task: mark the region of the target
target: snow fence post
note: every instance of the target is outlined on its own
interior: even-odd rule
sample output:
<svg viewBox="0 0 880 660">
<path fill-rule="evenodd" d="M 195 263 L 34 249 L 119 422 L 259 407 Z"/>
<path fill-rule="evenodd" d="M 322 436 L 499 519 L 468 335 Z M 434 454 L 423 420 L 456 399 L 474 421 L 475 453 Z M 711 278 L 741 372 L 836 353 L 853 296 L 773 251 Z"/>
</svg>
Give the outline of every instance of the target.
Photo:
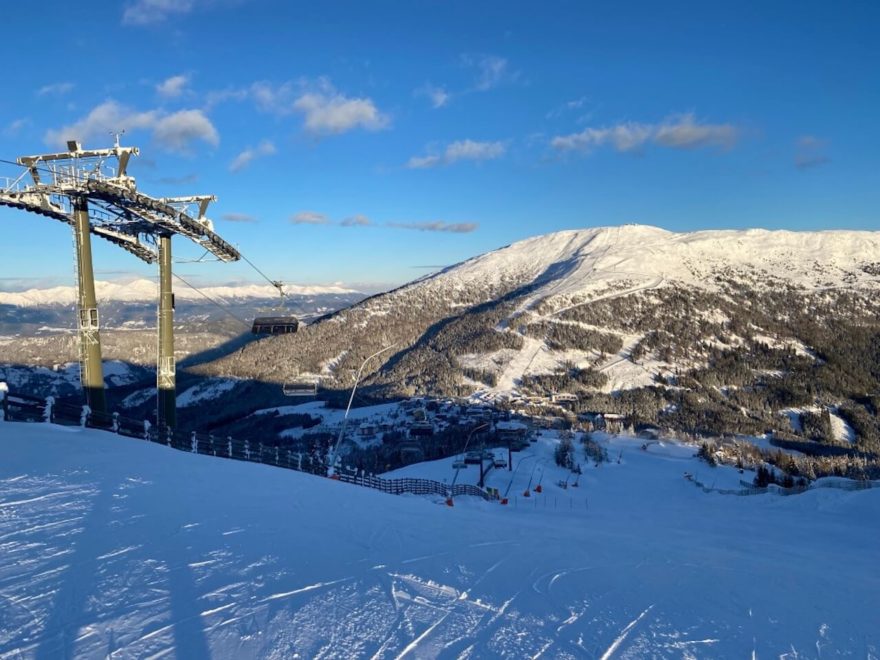
<svg viewBox="0 0 880 660">
<path fill-rule="evenodd" d="M 45 401 L 44 418 L 44 423 L 51 423 L 53 418 L 52 412 L 55 401 L 54 396 L 48 396 Z"/>
<path fill-rule="evenodd" d="M 6 382 L 0 382 L 0 422 L 6 421 L 7 406 L 7 402 L 8 386 Z"/>
<path fill-rule="evenodd" d="M 231 436 L 227 436 L 227 448 L 228 458 L 232 458 L 233 449 L 232 446 L 232 440 Z"/>
<path fill-rule="evenodd" d="M 193 453 L 197 453 L 197 449 L 198 443 L 195 430 L 193 431 L 191 435 L 191 452 Z"/>
<path fill-rule="evenodd" d="M 113 420 L 111 430 L 115 433 L 119 433 L 120 426 L 119 425 L 119 413 L 115 411 L 112 415 Z"/>
</svg>

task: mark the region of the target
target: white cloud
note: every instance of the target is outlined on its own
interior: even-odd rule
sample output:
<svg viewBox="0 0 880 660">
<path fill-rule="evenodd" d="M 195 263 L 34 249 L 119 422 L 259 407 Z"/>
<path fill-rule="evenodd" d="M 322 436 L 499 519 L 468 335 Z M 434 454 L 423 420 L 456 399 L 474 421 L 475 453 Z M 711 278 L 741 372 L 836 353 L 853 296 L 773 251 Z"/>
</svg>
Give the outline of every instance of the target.
<svg viewBox="0 0 880 660">
<path fill-rule="evenodd" d="M 177 176 L 171 176 L 161 177 L 157 179 L 157 182 L 168 185 L 182 185 L 195 183 L 198 179 L 198 175 L 194 173 L 190 173 Z M 139 159 L 137 164 L 143 164 L 145 160 Z"/>
<path fill-rule="evenodd" d="M 508 59 L 492 55 L 481 55 L 463 54 L 460 59 L 465 66 L 476 69 L 476 76 L 473 87 L 477 91 L 487 91 L 504 83 L 516 81 L 519 77 L 519 73 L 510 70 Z"/>
<path fill-rule="evenodd" d="M 239 88 L 229 87 L 225 89 L 209 91 L 205 96 L 204 108 L 209 109 L 223 102 L 230 101 L 241 101 L 247 99 L 249 95 L 249 90 L 245 88 Z"/>
<path fill-rule="evenodd" d="M 588 102 L 588 97 L 583 96 L 566 102 L 556 108 L 550 111 L 546 115 L 546 119 L 553 119 L 558 118 L 570 112 L 582 109 Z"/>
<path fill-rule="evenodd" d="M 159 115 L 156 111 L 138 112 L 123 106 L 114 101 L 109 100 L 93 108 L 85 117 L 74 123 L 58 129 L 49 129 L 45 134 L 44 141 L 51 146 L 64 146 L 67 140 L 77 140 L 84 144 L 99 138 L 103 141 L 109 140 L 109 134 L 123 130 L 130 131 L 141 129 L 152 129 L 155 125 Z"/>
<path fill-rule="evenodd" d="M 426 156 L 414 156 L 410 158 L 406 165 L 407 168 L 412 169 L 426 169 L 438 166 L 443 162 L 442 156 L 432 155 Z"/>
<path fill-rule="evenodd" d="M 292 106 L 296 89 L 292 83 L 288 82 L 276 86 L 264 81 L 259 81 L 252 84 L 248 89 L 235 92 L 226 92 L 231 98 L 236 98 L 237 94 L 241 93 L 252 98 L 260 110 L 281 115 L 293 113 Z"/>
<path fill-rule="evenodd" d="M 360 214 L 356 214 L 341 221 L 340 225 L 344 227 L 360 227 L 371 226 L 372 222 L 365 216 Z"/>
<path fill-rule="evenodd" d="M 123 24 L 140 26 L 154 24 L 163 22 L 172 15 L 183 15 L 192 11 L 196 4 L 195 0 L 136 0 L 125 8 L 122 19 Z"/>
<path fill-rule="evenodd" d="M 311 211 L 300 211 L 289 218 L 290 222 L 294 224 L 299 224 L 322 225 L 329 224 L 329 219 L 323 214 Z"/>
<path fill-rule="evenodd" d="M 313 211 L 301 211 L 289 217 L 291 224 L 306 225 L 350 227 L 375 227 L 378 225 L 362 214 L 356 214 L 338 222 L 332 220 L 324 214 Z M 410 230 L 428 232 L 467 233 L 475 231 L 480 226 L 476 223 L 448 223 L 441 221 L 434 221 L 430 222 L 387 222 L 382 226 L 386 228 Z"/>
<path fill-rule="evenodd" d="M 208 97 L 210 105 L 227 100 L 241 100 L 247 98 L 253 100 L 259 110 L 281 116 L 300 114 L 304 116 L 304 126 L 306 131 L 315 135 L 341 134 L 358 128 L 375 131 L 389 126 L 390 118 L 379 110 L 370 97 L 350 97 L 338 91 L 327 78 L 321 78 L 316 81 L 301 79 L 295 82 L 288 81 L 278 85 L 263 81 L 256 82 L 245 88 L 231 89 L 210 93 Z"/>
<path fill-rule="evenodd" d="M 388 126 L 389 118 L 381 113 L 370 98 L 356 98 L 348 97 L 336 91 L 328 81 L 322 80 L 316 90 L 305 92 L 294 101 L 292 106 L 294 110 L 303 114 L 305 118 L 305 127 L 308 132 L 315 134 L 341 134 L 357 128 L 363 128 L 367 130 L 378 130 Z"/>
<path fill-rule="evenodd" d="M 387 223 L 387 227 L 421 231 L 459 233 L 469 233 L 474 231 L 480 226 L 476 223 L 448 223 L 441 221 L 436 221 L 432 222 L 419 222 L 409 223 L 391 222 Z"/>
<path fill-rule="evenodd" d="M 192 142 L 201 141 L 216 147 L 219 142 L 219 134 L 210 120 L 205 116 L 201 110 L 181 110 L 158 120 L 153 130 L 153 139 L 161 146 L 170 151 L 182 153 L 187 152 Z"/>
<path fill-rule="evenodd" d="M 794 158 L 794 164 L 797 169 L 802 170 L 806 170 L 827 164 L 832 160 L 825 153 L 828 145 L 827 141 L 812 135 L 805 135 L 798 138 L 795 143 L 796 151 Z"/>
<path fill-rule="evenodd" d="M 3 135 L 10 137 L 17 135 L 21 130 L 31 123 L 28 118 L 20 118 L 9 123 L 3 130 Z"/>
<path fill-rule="evenodd" d="M 431 104 L 432 108 L 436 109 L 447 106 L 453 95 L 443 87 L 437 87 L 429 83 L 415 91 L 416 95 L 428 98 Z"/>
<path fill-rule="evenodd" d="M 255 159 L 261 157 L 275 154 L 277 150 L 274 144 L 267 140 L 263 140 L 260 144 L 253 148 L 249 147 L 244 150 L 235 157 L 228 167 L 231 172 L 237 172 L 245 168 Z"/>
<path fill-rule="evenodd" d="M 242 223 L 254 223 L 258 221 L 254 216 L 244 213 L 232 212 L 222 214 L 221 218 L 227 222 Z"/>
<path fill-rule="evenodd" d="M 610 127 L 600 128 L 587 128 L 578 133 L 553 138 L 551 143 L 554 148 L 564 151 L 571 150 L 588 151 L 592 148 L 611 144 L 617 151 L 630 151 L 640 148 L 650 139 L 655 130 L 653 126 L 637 123 L 629 122 Z"/>
<path fill-rule="evenodd" d="M 598 147 L 609 146 L 620 152 L 635 151 L 650 143 L 663 147 L 678 149 L 691 149 L 705 147 L 729 148 L 733 146 L 739 137 L 740 130 L 732 124 L 716 124 L 700 123 L 692 113 L 670 116 L 659 124 L 649 124 L 634 122 L 627 122 L 607 127 L 595 128 L 590 126 L 579 132 L 555 137 L 551 141 L 551 146 L 559 151 L 575 151 L 588 152 Z"/>
<path fill-rule="evenodd" d="M 466 139 L 451 143 L 446 147 L 442 154 L 436 155 L 417 156 L 410 158 L 406 166 L 411 169 L 425 169 L 435 167 L 439 165 L 448 165 L 462 160 L 481 161 L 497 159 L 505 153 L 506 149 L 505 144 L 499 141 L 491 142 L 482 142 Z"/>
<path fill-rule="evenodd" d="M 664 121 L 657 129 L 654 141 L 661 146 L 686 149 L 710 146 L 726 148 L 733 146 L 739 136 L 739 130 L 731 124 L 700 124 L 692 113 L 688 113 L 671 117 Z"/>
<path fill-rule="evenodd" d="M 189 75 L 178 75 L 170 77 L 157 85 L 156 90 L 159 95 L 165 98 L 174 98 L 179 96 L 185 92 L 190 80 Z"/>
<path fill-rule="evenodd" d="M 74 139 L 84 143 L 91 141 L 107 141 L 111 133 L 123 130 L 130 132 L 141 130 L 149 130 L 158 146 L 167 150 L 182 153 L 187 151 L 194 141 L 203 141 L 215 147 L 219 142 L 219 136 L 215 127 L 201 110 L 183 110 L 170 114 L 165 114 L 158 110 L 136 111 L 110 100 L 93 108 L 85 117 L 74 123 L 58 129 L 49 129 L 45 134 L 44 139 L 47 144 L 54 146 L 63 146 L 67 140 Z"/>
<path fill-rule="evenodd" d="M 71 82 L 59 82 L 46 85 L 37 90 L 37 95 L 42 96 L 50 95 L 59 96 L 65 95 L 74 89 L 75 84 Z"/>
</svg>

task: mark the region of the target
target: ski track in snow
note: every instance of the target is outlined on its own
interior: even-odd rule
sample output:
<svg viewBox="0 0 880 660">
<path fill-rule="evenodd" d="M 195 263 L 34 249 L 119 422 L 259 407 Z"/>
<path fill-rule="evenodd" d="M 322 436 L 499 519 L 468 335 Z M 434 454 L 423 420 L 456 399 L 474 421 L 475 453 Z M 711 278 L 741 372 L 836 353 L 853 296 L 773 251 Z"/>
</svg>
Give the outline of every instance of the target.
<svg viewBox="0 0 880 660">
<path fill-rule="evenodd" d="M 422 498 L 391 496 L 284 470 L 194 455 L 94 431 L 53 433 L 51 425 L 0 425 L 0 534 L 0 660 L 35 657 L 322 658 L 396 658 L 745 657 L 754 651 L 759 657 L 831 657 L 851 651 L 868 656 L 880 641 L 869 622 L 880 605 L 869 540 L 876 537 L 877 493 L 815 492 L 796 498 L 727 498 L 703 494 L 680 477 L 682 469 L 700 470 L 689 449 L 669 443 L 641 452 L 639 441 L 613 441 L 625 460 L 584 473 L 581 486 L 591 499 L 590 511 L 545 506 L 566 494 L 557 489 L 551 439 L 541 439 L 531 450 L 545 462 L 545 492 L 540 508 L 521 501 L 506 508 L 458 497 L 454 510 Z M 491 484 L 522 492 L 530 470 L 490 473 Z M 407 467 L 438 479 L 449 461 Z M 850 506 L 859 525 L 848 527 L 838 520 Z M 752 536 L 756 517 L 766 520 L 761 537 Z M 831 555 L 842 574 L 824 574 Z"/>
<path fill-rule="evenodd" d="M 490 396 L 515 389 L 517 379 L 530 373 L 534 364 L 540 353 L 546 349 L 545 342 L 528 336 L 518 330 L 524 342 L 523 347 L 505 367 L 498 380 L 498 384 L 487 392 Z M 578 307 L 606 300 L 618 298 L 662 287 L 666 278 L 661 275 L 646 283 L 642 283 L 622 290 L 600 295 L 585 301 L 565 306 L 543 315 L 534 315 L 529 323 L 537 323 L 554 319 L 565 312 Z M 506 322 L 506 327 L 523 314 L 529 312 L 542 300 L 548 300 L 571 285 L 564 279 L 557 281 L 553 286 L 543 288 L 527 298 Z M 606 236 L 607 244 L 599 248 L 599 253 L 589 257 L 590 264 L 583 279 L 589 279 L 597 270 L 599 263 L 619 239 L 619 231 L 613 242 Z M 604 372 L 628 360 L 631 351 L 640 338 L 623 348 L 620 352 L 598 367 L 598 371 Z"/>
</svg>

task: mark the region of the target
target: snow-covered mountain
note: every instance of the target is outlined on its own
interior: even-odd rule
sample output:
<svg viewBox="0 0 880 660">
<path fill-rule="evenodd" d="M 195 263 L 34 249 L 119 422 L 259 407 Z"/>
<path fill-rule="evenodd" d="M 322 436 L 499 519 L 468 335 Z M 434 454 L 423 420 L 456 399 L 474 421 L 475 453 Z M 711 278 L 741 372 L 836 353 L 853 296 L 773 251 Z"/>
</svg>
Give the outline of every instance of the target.
<svg viewBox="0 0 880 660">
<path fill-rule="evenodd" d="M 757 230 L 674 233 L 654 227 L 627 225 L 555 233 L 528 239 L 474 258 L 331 315 L 295 335 L 258 342 L 205 368 L 210 375 L 229 375 L 279 383 L 304 373 L 319 374 L 328 386 L 347 388 L 364 359 L 389 344 L 395 347 L 367 365 L 365 385 L 380 394 L 450 394 L 495 399 L 517 396 L 547 396 L 561 392 L 575 395 L 583 406 L 609 407 L 621 392 L 639 392 L 639 404 L 627 404 L 652 420 L 665 409 L 676 409 L 689 378 L 733 400 L 718 403 L 729 412 L 783 400 L 813 405 L 817 397 L 829 406 L 875 391 L 880 362 L 871 339 L 878 326 L 878 290 L 880 286 L 880 233 L 859 231 L 794 232 Z M 768 419 L 754 419 L 754 426 L 769 424 Z"/>
<path fill-rule="evenodd" d="M 96 291 L 99 302 L 156 302 L 158 282 L 148 279 L 138 279 L 127 282 L 96 281 Z M 77 298 L 76 286 L 60 286 L 43 289 L 31 289 L 19 292 L 0 292 L 0 304 L 22 307 L 37 307 L 53 305 L 75 305 Z M 270 285 L 245 284 L 225 286 L 207 286 L 200 289 L 206 296 L 227 300 L 256 299 L 276 299 L 279 295 L 277 289 Z M 344 295 L 356 293 L 354 290 L 335 285 L 285 285 L 285 292 L 291 296 Z M 180 300 L 203 301 L 204 297 L 198 291 L 178 284 L 175 288 L 175 295 Z"/>
<path fill-rule="evenodd" d="M 540 283 L 532 297 L 583 294 L 615 282 L 650 282 L 658 278 L 717 290 L 714 276 L 730 274 L 782 280 L 796 286 L 812 288 L 865 284 L 877 286 L 880 280 L 880 232 L 848 231 L 798 232 L 761 230 L 719 230 L 679 233 L 642 225 L 621 226 L 557 232 L 524 240 L 453 266 L 434 278 L 436 284 L 473 287 L 482 282 L 492 285 Z"/>
</svg>

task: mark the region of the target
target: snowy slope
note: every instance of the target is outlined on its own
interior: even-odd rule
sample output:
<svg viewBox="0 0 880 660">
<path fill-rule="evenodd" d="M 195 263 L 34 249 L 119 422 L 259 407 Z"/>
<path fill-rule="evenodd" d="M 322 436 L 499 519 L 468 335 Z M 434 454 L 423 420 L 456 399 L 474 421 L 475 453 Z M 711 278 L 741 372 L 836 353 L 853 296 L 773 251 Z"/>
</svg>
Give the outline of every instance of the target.
<svg viewBox="0 0 880 660">
<path fill-rule="evenodd" d="M 50 305 L 73 305 L 77 299 L 77 289 L 73 286 L 59 286 L 45 289 L 32 289 L 20 292 L 0 292 L 0 303 L 23 307 L 36 307 Z M 96 281 L 96 291 L 99 302 L 115 301 L 124 302 L 155 302 L 157 294 L 157 282 L 147 279 L 139 279 L 126 283 L 103 281 Z M 208 297 L 224 299 L 278 299 L 278 290 L 269 285 L 239 285 L 237 286 L 208 286 L 201 289 Z M 319 286 L 304 286 L 290 285 L 285 287 L 285 292 L 289 295 L 298 296 L 350 294 L 355 292 L 339 285 Z M 201 302 L 205 299 L 199 292 L 184 286 L 176 286 L 176 297 L 181 300 L 193 300 Z"/>
<path fill-rule="evenodd" d="M 637 315 L 664 302 L 674 311 L 696 309 L 691 319 L 721 326 L 749 307 L 759 295 L 786 294 L 792 307 L 802 308 L 817 301 L 851 294 L 863 303 L 866 317 L 880 287 L 880 231 L 769 232 L 759 229 L 677 233 L 639 224 L 564 231 L 520 241 L 456 265 L 385 294 L 372 297 L 329 317 L 293 337 L 259 343 L 206 369 L 210 375 L 249 377 L 279 383 L 296 376 L 299 371 L 322 373 L 328 382 L 347 386 L 349 373 L 357 370 L 366 356 L 394 343 L 395 348 L 367 365 L 366 384 L 371 378 L 394 394 L 477 395 L 492 399 L 519 391 L 524 376 L 550 373 L 569 362 L 607 376 L 602 391 L 609 392 L 655 384 L 657 374 L 687 371 L 704 364 L 694 346 L 667 351 L 668 343 L 639 351 L 639 358 L 629 358 L 650 331 L 672 329 L 671 314 L 633 332 L 631 324 Z M 566 326 L 569 331 L 612 335 L 620 339 L 623 347 L 609 353 L 572 341 L 561 348 L 548 341 L 545 328 Z M 778 345 L 789 345 L 809 354 L 798 336 L 769 337 L 767 330 L 755 326 L 754 334 Z M 593 308 L 614 315 L 591 325 L 578 319 Z M 297 366 L 278 359 L 279 354 L 296 354 Z M 717 341 L 710 329 L 694 343 Z M 720 311 L 719 300 L 729 304 L 727 314 Z M 479 371 L 492 377 L 478 382 Z M 724 337 L 740 343 L 748 337 Z"/>
<path fill-rule="evenodd" d="M 745 230 L 717 230 L 677 233 L 646 225 L 624 225 L 580 230 L 563 231 L 523 240 L 464 262 L 414 286 L 431 283 L 445 288 L 478 287 L 514 282 L 521 284 L 536 282 L 544 285 L 534 292 L 535 297 L 582 293 L 618 282 L 651 282 L 659 278 L 712 289 L 711 275 L 726 271 L 777 279 L 808 288 L 822 288 L 859 285 L 880 286 L 880 278 L 860 268 L 880 261 L 880 232 L 849 231 L 794 232 L 757 229 Z"/>
<path fill-rule="evenodd" d="M 615 441 L 608 450 L 622 462 L 587 470 L 576 497 L 545 480 L 545 497 L 507 507 L 461 498 L 452 509 L 422 498 L 394 496 L 271 467 L 194 455 L 94 431 L 0 422 L 0 657 L 353 658 L 453 657 L 662 658 L 729 657 L 876 657 L 880 651 L 880 583 L 876 563 L 880 491 L 819 490 L 795 497 L 706 495 L 682 478 L 682 471 L 700 469 L 686 448 L 671 445 L 642 452 L 634 441 Z M 552 447 L 540 443 L 522 455 L 524 475 L 531 461 L 547 460 Z"/>
</svg>

